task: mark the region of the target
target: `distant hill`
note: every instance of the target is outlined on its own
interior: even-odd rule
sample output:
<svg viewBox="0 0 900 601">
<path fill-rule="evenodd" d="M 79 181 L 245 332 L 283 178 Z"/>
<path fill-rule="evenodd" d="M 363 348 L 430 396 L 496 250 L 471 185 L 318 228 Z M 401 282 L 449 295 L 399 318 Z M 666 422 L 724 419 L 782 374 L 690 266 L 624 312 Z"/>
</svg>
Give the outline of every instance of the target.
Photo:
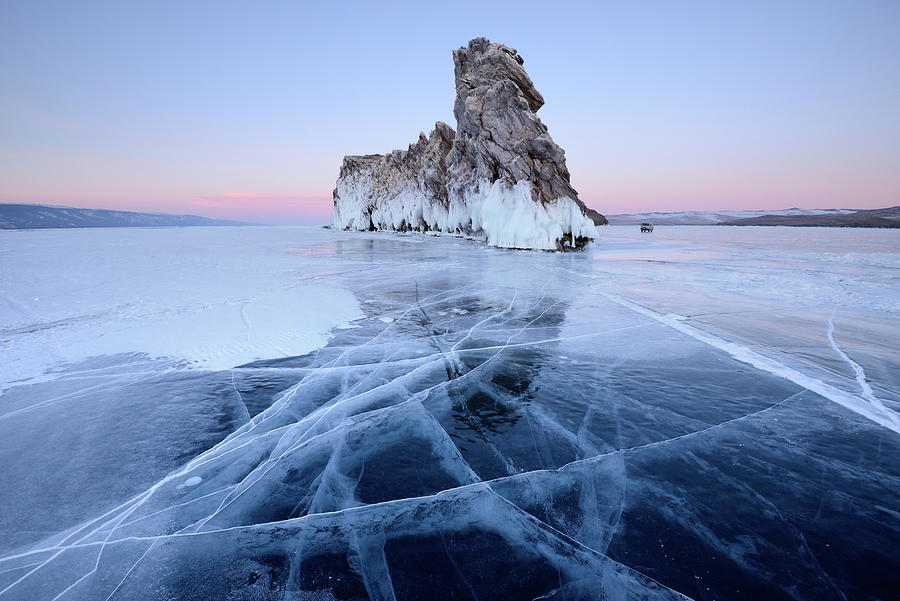
<svg viewBox="0 0 900 601">
<path fill-rule="evenodd" d="M 783 226 L 806 227 L 849 227 L 872 228 L 900 228 L 900 206 L 896 206 L 882 209 L 868 210 L 860 210 L 847 213 L 837 214 L 778 215 L 772 214 L 733 220 L 722 223 L 721 225 L 746 226 Z"/>
<path fill-rule="evenodd" d="M 213 226 L 253 225 L 241 222 L 213 219 L 191 215 L 176 215 L 119 211 L 99 209 L 85 209 L 54 206 L 19 204 L 0 204 L 0 229 L 86 228 L 129 227 Z"/>
<path fill-rule="evenodd" d="M 900 206 L 881 209 L 868 210 L 846 209 L 803 209 L 795 208 L 771 211 L 723 211 L 709 212 L 697 211 L 643 213 L 608 215 L 610 225 L 635 225 L 646 222 L 656 225 L 758 225 L 812 227 L 884 227 L 893 228 L 900 227 Z"/>
<path fill-rule="evenodd" d="M 768 211 L 708 211 L 657 212 L 611 215 L 607 216 L 611 225 L 637 225 L 644 222 L 649 222 L 655 225 L 716 225 L 747 218 L 754 218 L 768 215 L 791 216 L 822 215 L 838 215 L 857 212 L 853 209 L 807 209 L 791 208 L 782 210 Z"/>
</svg>

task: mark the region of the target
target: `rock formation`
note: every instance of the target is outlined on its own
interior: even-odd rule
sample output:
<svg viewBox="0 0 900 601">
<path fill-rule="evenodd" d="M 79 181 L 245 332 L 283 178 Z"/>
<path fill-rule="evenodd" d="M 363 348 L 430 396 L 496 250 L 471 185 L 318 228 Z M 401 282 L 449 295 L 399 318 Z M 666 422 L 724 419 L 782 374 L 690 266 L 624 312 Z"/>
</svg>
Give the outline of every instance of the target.
<svg viewBox="0 0 900 601">
<path fill-rule="evenodd" d="M 428 138 L 423 134 L 405 151 L 397 150 L 385 155 L 345 156 L 334 194 L 334 223 L 337 228 L 362 230 L 437 231 L 463 235 L 500 247 L 571 250 L 583 247 L 595 234 L 595 224 L 606 224 L 606 218 L 582 204 L 572 186 L 563 151 L 551 138 L 535 112 L 545 103 L 522 66 L 524 61 L 515 50 L 478 37 L 454 52 L 456 93 L 454 112 L 458 131 L 439 121 Z"/>
</svg>

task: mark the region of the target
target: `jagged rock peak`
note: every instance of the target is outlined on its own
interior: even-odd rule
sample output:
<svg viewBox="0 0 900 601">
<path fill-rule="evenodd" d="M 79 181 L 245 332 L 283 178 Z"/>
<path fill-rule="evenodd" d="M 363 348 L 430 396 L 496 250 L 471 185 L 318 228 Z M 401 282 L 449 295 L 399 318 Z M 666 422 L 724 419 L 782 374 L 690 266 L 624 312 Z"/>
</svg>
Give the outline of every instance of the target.
<svg viewBox="0 0 900 601">
<path fill-rule="evenodd" d="M 445 212 L 448 205 L 447 161 L 455 136 L 454 129 L 442 122 L 437 122 L 434 129 L 428 137 L 421 133 L 417 142 L 409 145 L 407 150 L 395 150 L 389 154 L 353 155 L 344 157 L 334 194 L 334 225 L 343 229 L 416 231 L 441 230 L 434 220 Z"/>
<path fill-rule="evenodd" d="M 527 101 L 533 113 L 544 105 L 544 100 L 523 68 L 524 60 L 514 49 L 501 44 L 492 43 L 483 36 L 470 41 L 467 47 L 461 47 L 453 52 L 457 98 L 457 102 L 466 95 L 464 91 L 492 85 L 498 81 L 508 79 L 516 83 Z M 459 119 L 459 112 L 454 115 Z"/>
<path fill-rule="evenodd" d="M 595 235 L 594 224 L 607 223 L 604 217 L 584 206 L 570 183 L 563 150 L 550 137 L 546 127 L 534 113 L 545 103 L 524 69 L 524 62 L 515 49 L 479 37 L 453 52 L 456 89 L 454 109 L 458 131 L 439 121 L 428 138 L 423 134 L 405 151 L 396 150 L 388 154 L 345 157 L 334 193 L 335 227 L 362 230 L 380 229 L 448 232 L 475 238 L 497 246 L 557 250 L 579 249 Z"/>
<path fill-rule="evenodd" d="M 491 42 L 485 38 L 476 38 L 454 52 L 456 91 L 454 113 L 458 123 L 457 138 L 465 144 L 459 144 L 454 162 L 461 166 L 464 180 L 490 179 L 511 182 L 528 181 L 532 183 L 532 197 L 537 202 L 549 202 L 561 197 L 571 198 L 584 208 L 570 182 L 570 175 L 565 163 L 565 152 L 551 138 L 546 127 L 535 113 L 545 102 L 524 69 L 524 61 L 515 49 Z"/>
</svg>

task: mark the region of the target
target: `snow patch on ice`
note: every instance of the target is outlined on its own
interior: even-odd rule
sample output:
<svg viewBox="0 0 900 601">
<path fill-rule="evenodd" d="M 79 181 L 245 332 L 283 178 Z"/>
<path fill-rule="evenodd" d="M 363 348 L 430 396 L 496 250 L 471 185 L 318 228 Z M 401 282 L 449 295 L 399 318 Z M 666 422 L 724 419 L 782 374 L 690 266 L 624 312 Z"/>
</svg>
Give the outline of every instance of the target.
<svg viewBox="0 0 900 601">
<path fill-rule="evenodd" d="M 142 353 L 154 358 L 167 358 L 197 369 L 223 370 L 259 359 L 301 355 L 326 345 L 331 328 L 364 317 L 353 293 L 338 286 L 298 282 L 283 276 L 298 265 L 296 257 L 281 251 L 297 238 L 298 230 L 261 228 L 194 232 L 189 230 L 107 231 L 77 231 L 37 230 L 0 238 L 0 254 L 4 255 L 3 280 L 0 300 L 0 391 L 17 382 L 35 382 L 55 378 L 49 371 L 96 356 Z"/>
</svg>

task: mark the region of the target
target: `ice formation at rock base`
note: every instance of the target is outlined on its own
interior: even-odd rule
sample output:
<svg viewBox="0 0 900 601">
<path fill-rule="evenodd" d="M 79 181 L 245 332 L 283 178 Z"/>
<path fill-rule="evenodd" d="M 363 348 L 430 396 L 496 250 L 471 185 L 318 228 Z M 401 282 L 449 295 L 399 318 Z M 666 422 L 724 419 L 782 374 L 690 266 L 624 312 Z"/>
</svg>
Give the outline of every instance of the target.
<svg viewBox="0 0 900 601">
<path fill-rule="evenodd" d="M 338 183 L 337 193 L 348 200 L 335 207 L 335 226 L 341 229 L 370 230 L 385 230 L 445 233 L 458 235 L 504 248 L 549 250 L 573 250 L 581 248 L 594 237 L 596 231 L 593 222 L 585 217 L 581 209 L 571 198 L 563 197 L 548 203 L 535 203 L 532 199 L 530 182 L 522 181 L 512 186 L 501 180 L 492 183 L 486 180 L 479 181 L 474 188 L 465 191 L 463 197 L 444 204 L 429 203 L 421 190 L 411 187 L 399 192 L 390 202 L 379 203 L 370 196 L 373 186 L 365 176 Z"/>
<path fill-rule="evenodd" d="M 523 61 L 515 50 L 479 37 L 453 53 L 457 94 L 454 109 L 458 131 L 439 121 L 428 138 L 423 134 L 406 151 L 396 150 L 386 155 L 345 156 L 334 193 L 334 226 L 341 229 L 445 232 L 479 240 L 498 247 L 565 251 L 580 249 L 595 236 L 594 225 L 606 223 L 605 217 L 587 208 L 572 188 L 563 150 L 551 139 L 546 127 L 535 114 L 544 102 L 522 67 Z"/>
</svg>

